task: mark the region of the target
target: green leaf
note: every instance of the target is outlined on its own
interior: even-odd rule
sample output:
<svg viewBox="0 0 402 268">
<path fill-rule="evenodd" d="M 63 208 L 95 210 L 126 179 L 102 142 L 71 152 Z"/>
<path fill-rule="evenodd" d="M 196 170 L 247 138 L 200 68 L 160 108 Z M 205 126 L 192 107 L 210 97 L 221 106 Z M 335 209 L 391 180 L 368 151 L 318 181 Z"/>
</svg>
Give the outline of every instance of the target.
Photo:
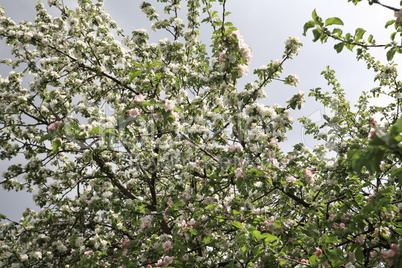
<svg viewBox="0 0 402 268">
<path fill-rule="evenodd" d="M 318 16 L 315 8 L 312 13 L 312 17 L 315 23 L 319 25 L 320 26 L 322 26 L 323 25 L 321 17 Z"/>
<path fill-rule="evenodd" d="M 256 230 L 255 230 L 251 232 L 253 238 L 258 241 L 262 239 L 263 238 L 260 231 Z"/>
<path fill-rule="evenodd" d="M 187 230 L 194 236 L 197 236 L 198 234 L 198 233 L 195 229 L 191 228 Z"/>
<path fill-rule="evenodd" d="M 242 225 L 243 224 L 237 221 L 234 221 L 233 223 L 232 221 L 232 225 L 239 229 L 240 229 L 244 230 L 244 226 Z"/>
<path fill-rule="evenodd" d="M 51 132 L 47 134 L 42 136 L 40 140 L 41 143 L 45 141 L 46 140 L 51 140 L 55 137 L 55 133 L 56 132 L 52 131 Z"/>
<path fill-rule="evenodd" d="M 61 141 L 58 139 L 52 142 L 52 151 L 53 153 L 57 153 L 58 152 L 61 145 Z"/>
<path fill-rule="evenodd" d="M 391 172 L 391 177 L 395 177 L 400 176 L 402 175 L 402 167 L 400 167 L 396 169 Z"/>
<path fill-rule="evenodd" d="M 395 20 L 389 20 L 391 21 L 387 21 L 386 25 L 385 23 L 385 28 L 388 28 L 389 26 L 394 24 L 395 22 Z"/>
<path fill-rule="evenodd" d="M 326 19 L 325 24 L 325 26 L 334 25 L 344 25 L 343 21 L 340 19 L 336 17 L 334 17 Z"/>
<path fill-rule="evenodd" d="M 373 43 L 374 39 L 373 40 L 373 35 L 369 35 L 368 39 L 366 40 L 370 43 Z"/>
<path fill-rule="evenodd" d="M 363 28 L 358 28 L 357 30 L 356 28 L 355 35 L 355 40 L 357 41 L 361 39 L 362 39 L 363 36 L 366 31 L 367 30 L 361 29 Z"/>
<path fill-rule="evenodd" d="M 364 258 L 364 254 L 361 246 L 358 246 L 355 251 L 355 255 L 356 259 L 360 262 L 363 262 Z"/>
<path fill-rule="evenodd" d="M 312 266 L 313 265 L 317 264 L 317 256 L 313 254 L 311 257 L 310 255 L 309 262 Z"/>
<path fill-rule="evenodd" d="M 402 132 L 402 117 L 400 117 L 390 129 L 389 133 L 393 136 L 395 136 L 399 135 L 400 132 Z"/>
<path fill-rule="evenodd" d="M 266 233 L 262 235 L 264 236 L 263 237 L 264 241 L 266 244 L 273 241 L 279 240 L 279 238 L 278 237 L 271 234 Z"/>
<path fill-rule="evenodd" d="M 317 29 L 314 29 L 313 32 L 313 37 L 314 35 L 313 42 L 315 42 L 320 39 L 321 35 L 321 30 Z"/>
<path fill-rule="evenodd" d="M 342 32 L 342 30 L 338 28 L 334 28 L 332 32 L 332 34 L 338 36 L 338 37 L 342 37 L 343 30 Z"/>
<path fill-rule="evenodd" d="M 340 43 L 339 43 L 335 45 L 334 44 L 334 49 L 335 49 L 337 53 L 339 53 L 343 50 L 344 46 L 344 43 L 342 42 Z"/>
<path fill-rule="evenodd" d="M 352 159 L 352 167 L 355 171 L 359 172 L 365 166 L 371 174 L 375 173 L 380 171 L 380 162 L 383 160 L 385 152 L 383 148 L 376 146 L 370 146 L 365 149 L 361 150 L 358 150 L 353 154 Z"/>
<path fill-rule="evenodd" d="M 389 139 L 388 134 L 386 134 L 380 137 L 377 135 L 376 134 L 372 140 L 371 140 L 369 144 L 373 146 L 386 146 L 386 140 Z"/>
<path fill-rule="evenodd" d="M 118 135 L 116 129 L 109 128 L 105 130 L 104 133 L 105 134 L 110 134 L 117 137 Z"/>
<path fill-rule="evenodd" d="M 395 54 L 396 50 L 397 49 L 394 48 L 390 49 L 386 54 L 388 62 L 389 60 L 390 62 L 393 58 Z"/>
<path fill-rule="evenodd" d="M 353 48 L 356 46 L 353 44 L 347 44 L 346 47 L 348 49 L 351 51 L 353 51 Z"/>
<path fill-rule="evenodd" d="M 101 126 L 97 126 L 97 127 L 92 128 L 90 132 L 90 134 L 94 135 L 98 135 L 101 134 L 101 130 L 102 128 Z"/>
<path fill-rule="evenodd" d="M 232 213 L 233 215 L 237 215 L 242 214 L 240 212 L 234 209 L 232 209 Z"/>
<path fill-rule="evenodd" d="M 142 71 L 140 70 L 133 70 L 135 71 L 131 71 L 129 77 L 129 81 L 131 81 L 136 77 L 140 76 L 142 73 Z"/>
<path fill-rule="evenodd" d="M 265 175 L 263 174 L 265 174 L 263 170 L 253 168 L 248 171 L 249 174 L 254 176 L 257 177 L 261 177 Z"/>
<path fill-rule="evenodd" d="M 316 27 L 315 26 L 315 22 L 311 20 L 307 22 L 304 24 L 303 31 L 304 29 L 303 34 L 305 37 L 306 35 L 306 34 L 308 30 L 308 29 Z"/>
</svg>

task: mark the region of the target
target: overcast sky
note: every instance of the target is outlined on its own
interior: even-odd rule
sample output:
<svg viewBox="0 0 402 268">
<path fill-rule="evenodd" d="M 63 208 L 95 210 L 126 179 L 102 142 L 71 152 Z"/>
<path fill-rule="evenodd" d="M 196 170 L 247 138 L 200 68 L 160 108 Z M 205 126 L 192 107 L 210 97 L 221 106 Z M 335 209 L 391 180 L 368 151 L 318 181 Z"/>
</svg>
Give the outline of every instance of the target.
<svg viewBox="0 0 402 268">
<path fill-rule="evenodd" d="M 298 36 L 304 45 L 300 52 L 299 56 L 285 64 L 284 75 L 291 74 L 297 74 L 300 78 L 301 82 L 298 87 L 283 86 L 278 82 L 274 82 L 267 87 L 268 99 L 264 102 L 268 104 L 279 103 L 284 104 L 287 99 L 300 90 L 307 93 L 310 89 L 318 87 L 326 88 L 326 81 L 319 75 L 328 64 L 337 72 L 337 76 L 352 103 L 356 101 L 361 91 L 370 89 L 375 86 L 372 73 L 367 71 L 364 63 L 356 61 L 353 53 L 347 51 L 337 54 L 332 47 L 334 43 L 330 42 L 326 44 L 313 43 L 311 32 L 305 38 L 302 34 L 304 23 L 311 19 L 311 13 L 315 8 L 318 14 L 324 18 L 333 17 L 340 17 L 345 23 L 344 32 L 348 31 L 352 32 L 359 27 L 363 28 L 376 37 L 377 43 L 382 43 L 388 40 L 391 31 L 384 30 L 385 22 L 393 19 L 393 12 L 387 9 L 362 3 L 356 6 L 344 0 L 233 0 L 227 0 L 227 10 L 233 13 L 227 20 L 234 23 L 244 37 L 247 44 L 252 48 L 253 58 L 250 70 L 266 64 L 271 60 L 280 58 L 284 49 L 284 42 L 288 36 Z M 136 0 L 104 0 L 106 10 L 124 31 L 129 34 L 133 29 L 144 28 L 149 29 L 150 24 L 145 17 L 139 10 L 139 6 L 142 1 Z M 31 196 L 23 193 L 7 192 L 0 188 L 0 213 L 8 215 L 11 219 L 18 220 L 21 216 L 21 211 L 32 206 Z M 0 0 L 0 5 L 5 8 L 6 15 L 17 21 L 33 19 L 37 0 Z M 314 120 L 319 121 L 322 114 L 326 112 L 323 108 L 309 99 L 302 111 L 293 114 L 294 119 L 301 116 L 311 116 Z M 308 146 L 312 146 L 312 140 L 303 136 L 300 124 L 296 124 L 289 138 L 292 144 L 304 141 Z M 398 7 L 399 0 L 382 0 L 383 4 Z M 5 47 L 4 42 L 0 40 L 0 56 L 4 56 Z M 384 50 L 380 49 L 373 54 L 383 59 Z M 244 82 L 252 81 L 254 78 L 251 71 L 245 78 Z M 76 0 L 65 0 L 66 5 L 75 6 Z M 0 75 L 5 76 L 9 73 L 0 67 Z M 208 40 L 210 36 L 200 35 L 203 39 Z M 0 163 L 2 167 L 8 163 Z M 47 1 L 42 0 L 46 6 Z M 159 15 L 164 12 L 159 10 Z"/>
</svg>

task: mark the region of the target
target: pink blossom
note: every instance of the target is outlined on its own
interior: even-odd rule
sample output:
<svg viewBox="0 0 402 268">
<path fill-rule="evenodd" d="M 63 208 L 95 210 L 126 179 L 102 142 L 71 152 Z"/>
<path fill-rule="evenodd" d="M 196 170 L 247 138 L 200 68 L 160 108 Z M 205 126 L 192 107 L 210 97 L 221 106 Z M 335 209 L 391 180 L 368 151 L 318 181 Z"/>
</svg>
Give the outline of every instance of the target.
<svg viewBox="0 0 402 268">
<path fill-rule="evenodd" d="M 317 257 L 321 255 L 323 251 L 319 248 L 316 248 L 316 249 L 315 253 L 314 253 Z"/>
<path fill-rule="evenodd" d="M 310 169 L 306 169 L 304 172 L 304 173 L 307 178 L 311 178 L 313 175 L 313 174 Z"/>
<path fill-rule="evenodd" d="M 233 31 L 231 35 L 239 39 L 239 40 L 242 39 L 242 36 L 241 36 L 239 31 L 237 30 L 235 31 Z"/>
<path fill-rule="evenodd" d="M 369 139 L 374 139 L 376 135 L 376 131 L 375 130 L 371 130 L 370 133 Z"/>
<path fill-rule="evenodd" d="M 165 264 L 164 260 L 160 259 L 159 259 L 155 265 L 157 267 L 161 267 L 165 266 Z"/>
<path fill-rule="evenodd" d="M 381 252 L 381 254 L 383 257 L 384 258 L 391 258 L 395 256 L 396 255 L 396 251 L 392 249 L 388 249 L 390 250 L 385 250 Z"/>
<path fill-rule="evenodd" d="M 166 256 L 164 259 L 164 263 L 165 261 L 166 265 L 169 265 L 173 262 L 174 258 L 173 256 L 169 257 L 171 256 Z"/>
<path fill-rule="evenodd" d="M 274 148 L 280 149 L 280 144 L 278 143 L 278 139 L 274 138 L 270 140 L 269 145 Z"/>
<path fill-rule="evenodd" d="M 170 100 L 163 100 L 163 101 L 165 104 L 165 110 L 168 111 L 173 111 L 174 105 L 174 101 Z"/>
<path fill-rule="evenodd" d="M 290 227 L 296 226 L 295 225 L 294 221 L 289 219 L 285 224 L 289 226 Z"/>
<path fill-rule="evenodd" d="M 151 225 L 152 220 L 152 216 L 150 215 L 148 215 L 144 217 L 141 219 L 142 225 L 141 223 L 140 229 L 143 230 L 150 227 Z"/>
<path fill-rule="evenodd" d="M 60 121 L 56 121 L 52 123 L 48 126 L 47 130 L 48 128 L 48 131 L 55 130 L 61 123 Z"/>
<path fill-rule="evenodd" d="M 244 177 L 244 173 L 242 168 L 237 168 L 234 172 L 234 173 L 237 179 L 238 178 L 242 178 Z"/>
<path fill-rule="evenodd" d="M 396 17 L 395 24 L 398 25 L 402 20 L 402 9 L 399 9 L 401 10 L 395 11 L 394 16 Z"/>
<path fill-rule="evenodd" d="M 172 243 L 171 240 L 167 240 L 163 245 L 163 249 L 165 252 L 170 250 L 174 247 L 172 247 Z"/>
<path fill-rule="evenodd" d="M 133 102 L 136 103 L 144 102 L 145 100 L 145 96 L 141 94 L 140 94 L 136 96 Z"/>
<path fill-rule="evenodd" d="M 252 57 L 250 46 L 249 48 L 248 46 L 244 44 L 246 46 L 243 46 L 242 51 L 242 57 L 246 62 L 248 65 L 251 61 Z"/>
<path fill-rule="evenodd" d="M 127 117 L 129 117 L 140 116 L 140 112 L 138 108 L 134 108 L 134 109 L 127 110 L 126 113 Z"/>
<path fill-rule="evenodd" d="M 123 241 L 123 242 L 121 246 L 121 247 L 125 247 L 126 245 L 130 243 L 130 240 L 127 240 Z"/>
<path fill-rule="evenodd" d="M 242 76 L 248 73 L 249 71 L 249 69 L 247 65 L 242 64 L 238 66 L 237 71 L 240 76 Z"/>
<path fill-rule="evenodd" d="M 341 217 L 341 220 L 345 221 L 349 221 L 350 219 L 347 214 L 343 214 Z"/>
<path fill-rule="evenodd" d="M 220 55 L 218 60 L 220 61 L 218 62 L 223 62 L 224 59 L 226 55 L 226 52 L 222 52 Z"/>
<path fill-rule="evenodd" d="M 286 181 L 289 183 L 295 183 L 296 182 L 296 178 L 293 176 L 289 176 Z"/>
<path fill-rule="evenodd" d="M 361 233 L 360 235 L 356 237 L 357 244 L 358 242 L 361 246 L 363 244 L 365 239 L 363 235 Z"/>
<path fill-rule="evenodd" d="M 184 228 L 188 227 L 187 226 L 187 224 L 185 220 L 182 220 L 182 222 L 177 224 L 179 225 L 177 226 Z"/>
<path fill-rule="evenodd" d="M 310 262 L 306 259 L 301 259 L 301 263 L 305 263 L 306 264 Z"/>
<path fill-rule="evenodd" d="M 94 255 L 94 252 L 92 251 L 85 251 L 84 253 L 84 257 L 90 257 Z"/>
</svg>

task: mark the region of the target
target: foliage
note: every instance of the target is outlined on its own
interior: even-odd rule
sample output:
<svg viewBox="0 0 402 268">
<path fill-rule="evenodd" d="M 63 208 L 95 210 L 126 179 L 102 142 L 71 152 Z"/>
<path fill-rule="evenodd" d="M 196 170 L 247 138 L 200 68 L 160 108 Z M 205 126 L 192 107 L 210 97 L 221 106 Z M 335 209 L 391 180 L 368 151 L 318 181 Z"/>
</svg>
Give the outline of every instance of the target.
<svg viewBox="0 0 402 268">
<path fill-rule="evenodd" d="M 12 49 L 13 58 L 0 61 L 16 70 L 0 80 L 0 145 L 0 158 L 15 161 L 4 174 L 1 184 L 6 190 L 25 190 L 32 192 L 40 211 L 26 210 L 19 223 L 4 218 L 0 226 L 0 262 L 5 267 L 199 267 L 375 267 L 399 265 L 401 222 L 400 147 L 402 86 L 393 62 L 383 65 L 369 54 L 369 49 L 377 46 L 371 36 L 364 42 L 364 29 L 358 29 L 354 36 L 330 27 L 344 24 L 340 18 L 321 19 L 315 11 L 304 27 L 305 35 L 311 28 L 315 41 L 326 42 L 330 37 L 339 41 L 335 48 L 339 53 L 345 47 L 351 50 L 375 72 L 379 87 L 363 93 L 355 107 L 348 102 L 333 70 L 328 68 L 322 73 L 333 93 L 316 88 L 309 95 L 333 110 L 323 125 L 317 125 L 307 118 L 300 118 L 307 132 L 324 143 L 311 150 L 298 143 L 290 153 L 279 149 L 292 125 L 291 110 L 301 109 L 306 94 L 299 92 L 289 99 L 286 106 L 261 104 L 266 88 L 274 79 L 295 87 L 299 78 L 292 74 L 281 79 L 284 63 L 298 54 L 301 44 L 295 36 L 287 39 L 281 60 L 274 60 L 253 71 L 256 80 L 240 88 L 237 81 L 247 73 L 252 54 L 240 33 L 227 19 L 226 1 L 200 0 L 162 0 L 165 16 L 160 16 L 153 5 L 144 1 L 140 7 L 150 20 L 155 31 L 165 30 L 170 37 L 151 44 L 146 30 L 137 29 L 127 36 L 102 8 L 102 1 L 79 0 L 77 9 L 72 10 L 57 0 L 50 0 L 49 5 L 60 10 L 60 16 L 52 19 L 42 3 L 37 4 L 35 21 L 16 23 L 0 10 L 0 36 Z M 198 39 L 201 24 L 210 25 L 213 30 L 211 49 Z M 385 94 L 394 100 L 384 107 L 371 106 L 369 100 Z M 387 46 L 390 61 L 400 50 L 400 45 L 392 41 Z M 187 18 L 178 18 L 180 8 L 187 10 Z M 396 37 L 402 28 L 398 21 L 394 21 Z M 20 154 L 25 160 L 18 164 Z"/>
</svg>

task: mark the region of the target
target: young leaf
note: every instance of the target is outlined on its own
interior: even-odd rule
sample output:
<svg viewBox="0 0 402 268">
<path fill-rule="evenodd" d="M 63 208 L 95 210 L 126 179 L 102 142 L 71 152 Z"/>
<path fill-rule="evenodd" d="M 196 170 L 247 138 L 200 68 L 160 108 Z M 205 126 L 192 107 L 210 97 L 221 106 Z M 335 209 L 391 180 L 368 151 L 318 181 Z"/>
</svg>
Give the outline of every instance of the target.
<svg viewBox="0 0 402 268">
<path fill-rule="evenodd" d="M 304 24 L 303 30 L 304 28 L 303 35 L 306 36 L 306 34 L 308 30 L 308 29 L 316 27 L 315 26 L 315 22 L 312 20 L 309 21 Z"/>
<path fill-rule="evenodd" d="M 252 230 L 252 234 L 251 232 L 253 238 L 257 241 L 261 240 L 263 238 L 260 231 L 256 230 L 254 230 L 253 232 Z"/>
<path fill-rule="evenodd" d="M 325 26 L 334 25 L 344 25 L 343 21 L 340 19 L 336 17 L 334 17 L 326 19 L 325 24 Z"/>
<path fill-rule="evenodd" d="M 337 53 L 339 53 L 343 50 L 344 46 L 344 43 L 342 42 L 340 43 L 339 43 L 335 45 L 334 44 L 334 49 L 335 49 Z"/>
<path fill-rule="evenodd" d="M 355 35 L 355 40 L 357 41 L 361 39 L 362 39 L 363 36 L 366 31 L 367 30 L 361 29 L 363 28 L 358 28 L 357 30 L 356 28 Z"/>
<path fill-rule="evenodd" d="M 315 23 L 319 25 L 320 26 L 322 26 L 323 25 L 322 20 L 322 18 L 317 15 L 316 9 L 314 9 L 312 13 L 312 17 Z"/>
<path fill-rule="evenodd" d="M 61 141 L 57 139 L 58 140 L 53 141 L 52 144 L 52 151 L 53 153 L 57 153 L 58 152 L 61 145 Z"/>
<path fill-rule="evenodd" d="M 239 229 L 244 229 L 244 226 L 242 225 L 243 224 L 237 221 L 233 221 L 235 222 L 232 222 L 232 225 Z"/>
<path fill-rule="evenodd" d="M 397 49 L 394 48 L 390 49 L 386 54 L 388 62 L 389 60 L 390 62 L 393 58 L 396 52 L 396 50 Z"/>
<path fill-rule="evenodd" d="M 268 243 L 276 240 L 280 240 L 279 239 L 278 237 L 271 234 L 265 233 L 263 236 L 265 244 L 266 243 Z"/>
</svg>

